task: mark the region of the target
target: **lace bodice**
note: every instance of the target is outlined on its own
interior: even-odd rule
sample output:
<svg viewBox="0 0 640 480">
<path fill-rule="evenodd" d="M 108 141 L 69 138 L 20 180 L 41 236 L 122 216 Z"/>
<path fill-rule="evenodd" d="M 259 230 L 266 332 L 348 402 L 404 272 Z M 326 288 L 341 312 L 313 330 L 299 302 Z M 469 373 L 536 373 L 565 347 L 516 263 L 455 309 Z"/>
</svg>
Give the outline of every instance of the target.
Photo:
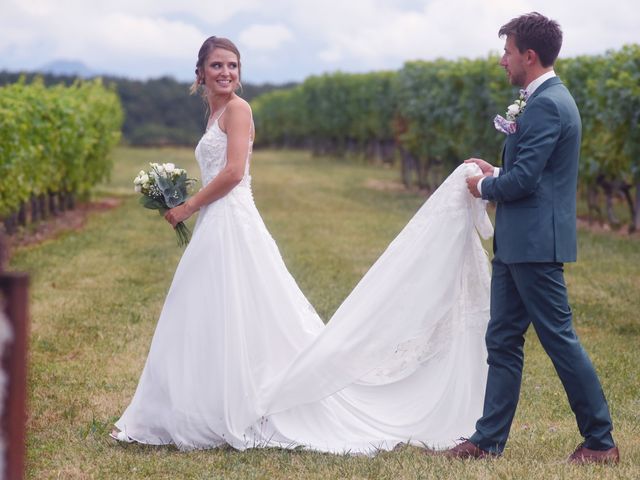
<svg viewBox="0 0 640 480">
<path fill-rule="evenodd" d="M 216 119 L 203 135 L 195 149 L 195 155 L 201 171 L 201 176 L 202 186 L 206 185 L 217 176 L 226 165 L 227 161 L 227 135 L 219 127 L 218 119 Z M 238 186 L 243 186 L 250 187 L 251 179 L 249 172 L 250 157 L 252 150 L 252 138 L 249 141 L 249 149 L 246 160 L 244 177 Z"/>
</svg>

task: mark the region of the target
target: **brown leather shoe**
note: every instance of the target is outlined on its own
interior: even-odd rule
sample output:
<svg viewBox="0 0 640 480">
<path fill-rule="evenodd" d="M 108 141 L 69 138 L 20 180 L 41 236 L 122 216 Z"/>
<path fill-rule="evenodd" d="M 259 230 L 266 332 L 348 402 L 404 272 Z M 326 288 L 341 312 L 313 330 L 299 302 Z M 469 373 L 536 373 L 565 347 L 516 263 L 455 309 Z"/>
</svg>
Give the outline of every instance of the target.
<svg viewBox="0 0 640 480">
<path fill-rule="evenodd" d="M 473 459 L 496 458 L 500 456 L 495 453 L 483 450 L 468 440 L 465 439 L 463 442 L 450 449 L 431 453 L 433 454 L 457 459 Z"/>
<path fill-rule="evenodd" d="M 604 464 L 608 463 L 613 464 L 619 463 L 619 451 L 617 447 L 606 450 L 594 450 L 586 448 L 583 444 L 580 444 L 573 453 L 569 456 L 568 461 L 569 463 L 582 465 L 583 464 L 590 464 L 595 463 Z"/>
</svg>

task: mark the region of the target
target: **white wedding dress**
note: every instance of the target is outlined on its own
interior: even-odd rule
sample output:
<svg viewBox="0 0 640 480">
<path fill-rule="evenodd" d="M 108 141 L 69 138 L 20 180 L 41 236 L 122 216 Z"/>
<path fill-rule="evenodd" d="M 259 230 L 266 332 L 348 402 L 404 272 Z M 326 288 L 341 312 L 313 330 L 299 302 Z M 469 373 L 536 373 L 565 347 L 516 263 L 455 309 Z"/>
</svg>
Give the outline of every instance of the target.
<svg viewBox="0 0 640 480">
<path fill-rule="evenodd" d="M 226 444 L 238 449 L 272 446 L 288 448 L 301 447 L 336 453 L 372 453 L 405 442 L 441 448 L 451 446 L 459 437 L 470 435 L 481 414 L 487 370 L 484 337 L 489 314 L 489 266 L 477 232 L 487 237 L 493 232 L 482 201 L 468 194 L 464 177 L 478 172 L 476 165 L 460 165 L 432 195 L 354 289 L 325 326 L 288 271 L 253 202 L 248 157 L 243 180 L 229 194 L 200 210 L 193 236 L 179 264 L 165 302 L 135 396 L 115 426 L 132 439 L 147 444 L 174 444 L 181 449 L 210 448 Z M 216 121 L 204 134 L 195 151 L 205 185 L 226 165 L 226 136 Z"/>
</svg>

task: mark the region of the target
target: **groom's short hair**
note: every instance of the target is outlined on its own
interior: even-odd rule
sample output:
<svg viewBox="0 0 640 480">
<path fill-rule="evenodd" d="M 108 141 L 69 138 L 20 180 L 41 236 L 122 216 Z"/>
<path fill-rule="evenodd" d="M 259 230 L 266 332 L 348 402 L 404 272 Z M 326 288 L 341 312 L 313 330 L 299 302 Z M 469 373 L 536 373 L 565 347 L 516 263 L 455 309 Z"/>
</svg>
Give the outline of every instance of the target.
<svg viewBox="0 0 640 480">
<path fill-rule="evenodd" d="M 522 53 L 529 49 L 533 50 L 537 53 L 543 67 L 548 67 L 553 65 L 559 53 L 562 43 L 562 32 L 560 26 L 557 22 L 546 17 L 537 12 L 532 12 L 513 19 L 499 29 L 499 36 L 512 36 L 518 49 Z"/>
</svg>

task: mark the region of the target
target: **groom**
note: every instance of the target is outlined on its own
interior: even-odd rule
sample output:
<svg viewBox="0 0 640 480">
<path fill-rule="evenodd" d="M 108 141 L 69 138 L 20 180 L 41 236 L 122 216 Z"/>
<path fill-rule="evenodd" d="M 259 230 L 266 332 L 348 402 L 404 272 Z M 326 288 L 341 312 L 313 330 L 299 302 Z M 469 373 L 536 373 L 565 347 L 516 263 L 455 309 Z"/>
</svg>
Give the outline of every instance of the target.
<svg viewBox="0 0 640 480">
<path fill-rule="evenodd" d="M 505 69 L 511 84 L 523 88 L 524 107 L 510 109 L 510 119 L 496 119 L 496 128 L 508 134 L 502 156 L 503 167 L 499 169 L 480 159 L 468 159 L 480 166 L 483 175 L 467 179 L 469 190 L 474 196 L 497 202 L 491 294 L 491 312 L 486 337 L 489 367 L 483 413 L 476 425 L 476 432 L 466 441 L 442 453 L 454 458 L 480 458 L 500 455 L 505 446 L 518 401 L 522 373 L 524 336 L 531 322 L 563 385 L 584 441 L 568 459 L 573 463 L 618 463 L 619 455 L 611 435 L 612 425 L 608 408 L 598 377 L 572 326 L 572 316 L 563 275 L 563 263 L 576 261 L 576 196 L 579 153 L 581 138 L 581 120 L 574 100 L 552 68 L 562 44 L 562 33 L 557 23 L 537 13 L 530 13 L 511 20 L 499 30 L 499 36 L 506 36 L 504 54 L 500 63 Z"/>
</svg>

